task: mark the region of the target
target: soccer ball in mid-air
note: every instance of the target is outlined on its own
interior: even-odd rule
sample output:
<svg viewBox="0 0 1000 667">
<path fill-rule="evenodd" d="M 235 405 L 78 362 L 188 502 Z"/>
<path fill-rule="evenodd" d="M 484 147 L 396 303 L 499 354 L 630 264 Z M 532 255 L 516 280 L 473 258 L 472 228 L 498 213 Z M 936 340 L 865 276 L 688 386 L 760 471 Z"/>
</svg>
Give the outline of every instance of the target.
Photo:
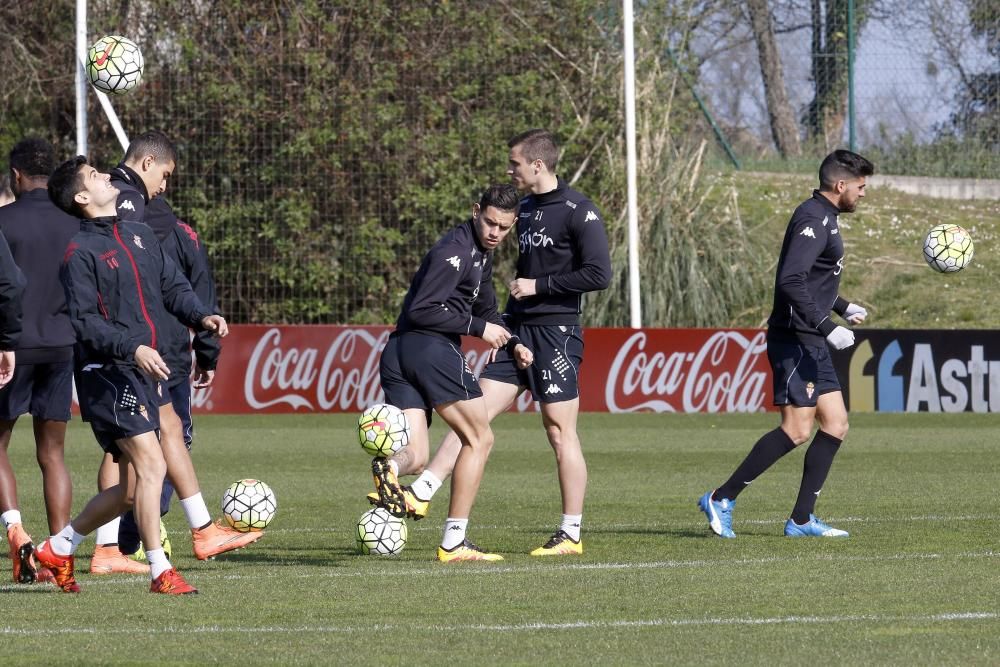
<svg viewBox="0 0 1000 667">
<path fill-rule="evenodd" d="M 116 35 L 102 37 L 88 49 L 86 68 L 87 77 L 94 87 L 105 93 L 114 94 L 122 94 L 134 88 L 140 81 L 143 73 L 144 61 L 142 54 L 136 43 L 127 38 Z"/>
<path fill-rule="evenodd" d="M 970 264 L 973 257 L 974 250 L 972 238 L 965 229 L 955 224 L 941 224 L 932 228 L 925 238 L 923 249 L 923 255 L 930 267 L 939 272 L 957 272 Z"/>
<path fill-rule="evenodd" d="M 385 508 L 375 507 L 364 513 L 358 521 L 357 526 L 357 545 L 359 552 L 363 554 L 394 555 L 399 554 L 403 549 L 406 543 L 408 531 L 404 520 L 390 514 Z"/>
<path fill-rule="evenodd" d="M 389 457 L 400 451 L 408 444 L 410 431 L 406 416 L 401 410 L 394 406 L 386 404 L 375 404 L 364 411 L 359 418 L 358 423 L 360 444 L 367 453 L 373 456 Z"/>
<path fill-rule="evenodd" d="M 253 479 L 244 479 L 233 483 L 225 492 L 222 499 L 222 512 L 228 524 L 237 530 L 243 532 L 254 532 L 264 530 L 272 520 L 276 512 L 277 504 L 275 495 L 267 484 L 259 480 Z"/>
</svg>

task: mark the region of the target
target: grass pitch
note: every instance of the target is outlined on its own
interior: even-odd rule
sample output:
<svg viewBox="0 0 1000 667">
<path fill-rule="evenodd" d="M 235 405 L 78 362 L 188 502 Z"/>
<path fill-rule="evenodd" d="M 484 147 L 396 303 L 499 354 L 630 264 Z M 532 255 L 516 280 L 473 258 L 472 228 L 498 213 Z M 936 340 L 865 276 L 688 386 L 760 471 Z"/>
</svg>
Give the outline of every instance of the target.
<svg viewBox="0 0 1000 667">
<path fill-rule="evenodd" d="M 437 495 L 429 519 L 409 523 L 410 541 L 400 557 L 356 556 L 352 526 L 367 507 L 368 459 L 355 442 L 353 415 L 200 417 L 194 455 L 206 499 L 214 511 L 227 484 L 249 475 L 269 482 L 279 499 L 278 516 L 262 543 L 206 564 L 193 559 L 182 511 L 176 506 L 167 517 L 177 566 L 202 593 L 178 599 L 151 595 L 145 577 L 87 575 L 93 541 L 85 542 L 78 555 L 80 595 L 61 594 L 46 586 L 0 585 L 0 660 L 6 664 L 400 664 L 1000 664 L 1000 554 L 995 489 L 1000 470 L 996 415 L 861 415 L 853 417 L 852 429 L 823 492 L 817 514 L 852 533 L 848 540 L 786 539 L 780 535 L 797 491 L 803 450 L 790 453 L 740 497 L 735 514 L 736 541 L 714 538 L 694 504 L 701 493 L 724 480 L 762 432 L 776 426 L 777 415 L 594 415 L 583 415 L 580 427 L 591 470 L 582 557 L 541 560 L 526 555 L 555 529 L 560 513 L 553 459 L 536 415 L 504 415 L 495 423 L 497 442 L 470 525 L 470 539 L 507 557 L 502 564 L 438 564 L 433 560 L 447 506 L 447 489 Z M 23 423 L 11 446 L 27 528 L 40 542 L 46 531 L 29 424 Z M 92 493 L 99 451 L 86 427 L 74 421 L 68 450 L 78 510 Z"/>
</svg>

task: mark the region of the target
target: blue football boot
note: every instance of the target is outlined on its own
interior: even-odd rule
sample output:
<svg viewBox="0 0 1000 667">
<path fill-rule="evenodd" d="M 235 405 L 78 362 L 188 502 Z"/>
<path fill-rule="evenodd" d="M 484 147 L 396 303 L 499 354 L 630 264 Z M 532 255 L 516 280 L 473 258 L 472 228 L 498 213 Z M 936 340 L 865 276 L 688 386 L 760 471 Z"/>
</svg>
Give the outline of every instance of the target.
<svg viewBox="0 0 1000 667">
<path fill-rule="evenodd" d="M 784 529 L 784 535 L 790 537 L 849 537 L 849 532 L 831 527 L 818 518 L 814 515 L 810 514 L 808 523 L 801 525 L 797 524 L 790 518 L 786 523 Z"/>
<path fill-rule="evenodd" d="M 710 490 L 699 499 L 698 506 L 705 514 L 708 519 L 711 530 L 716 534 L 724 538 L 735 538 L 736 536 L 732 529 L 732 511 L 735 505 L 735 501 L 727 499 L 715 501 L 711 498 L 715 490 Z"/>
</svg>

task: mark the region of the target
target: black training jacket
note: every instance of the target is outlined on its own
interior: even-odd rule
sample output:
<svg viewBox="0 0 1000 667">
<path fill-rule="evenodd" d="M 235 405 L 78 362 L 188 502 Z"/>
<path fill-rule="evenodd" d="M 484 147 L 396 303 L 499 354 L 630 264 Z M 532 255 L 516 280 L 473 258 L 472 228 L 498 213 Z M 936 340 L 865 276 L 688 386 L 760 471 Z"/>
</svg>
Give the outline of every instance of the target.
<svg viewBox="0 0 1000 667">
<path fill-rule="evenodd" d="M 831 310 L 842 316 L 849 303 L 838 295 L 841 274 L 843 270 L 844 248 L 838 221 L 839 209 L 818 191 L 814 191 L 813 196 L 795 210 L 787 226 L 776 272 L 773 309 L 768 321 L 768 338 L 790 342 L 797 342 L 818 347 L 826 344 L 825 338 L 837 325 L 830 317 Z"/>
<path fill-rule="evenodd" d="M 179 220 L 167 203 L 160 197 L 150 200 L 144 184 L 136 172 L 122 163 L 111 171 L 111 181 L 119 190 L 117 205 L 119 219 L 147 224 L 152 228 L 163 249 L 189 282 L 203 304 L 218 312 L 215 284 L 209 269 L 207 255 L 196 232 L 188 225 Z M 215 370 L 221 350 L 220 340 L 210 332 L 197 332 L 192 343 L 188 327 L 174 317 L 158 323 L 161 332 L 159 352 L 174 375 L 183 372 L 186 377 L 191 371 L 191 351 L 193 347 L 198 365 L 204 370 Z"/>
<path fill-rule="evenodd" d="M 59 278 L 59 272 L 66 246 L 80 228 L 79 220 L 58 208 L 50 199 L 46 188 L 42 187 L 22 193 L 14 203 L 0 208 L 0 229 L 7 241 L 14 259 L 25 276 L 26 284 L 23 296 L 22 332 L 16 351 L 16 363 L 21 364 L 46 363 L 72 360 L 75 336 L 68 316 L 63 288 Z"/>
<path fill-rule="evenodd" d="M 135 350 L 142 344 L 159 350 L 159 324 L 171 313 L 192 328 L 201 329 L 201 320 L 212 313 L 193 292 L 188 282 L 161 248 L 152 231 L 147 225 L 120 221 L 113 217 L 81 221 L 81 231 L 74 236 L 66 250 L 60 275 L 65 291 L 69 314 L 77 339 L 75 362 L 78 369 L 90 363 L 133 365 Z"/>
<path fill-rule="evenodd" d="M 437 333 L 458 342 L 460 335 L 482 336 L 488 321 L 506 328 L 497 310 L 497 301 L 492 282 L 492 252 L 485 252 L 479 243 L 472 219 L 454 228 L 443 236 L 424 257 L 406 295 L 396 326 L 397 332 L 419 331 Z"/>
<path fill-rule="evenodd" d="M 24 275 L 14 261 L 8 245 L 4 237 L 0 233 L 0 351 L 10 351 L 16 349 L 21 335 L 22 327 L 22 298 L 26 282 Z"/>
<path fill-rule="evenodd" d="M 524 323 L 572 325 L 579 325 L 583 293 L 607 289 L 611 279 L 611 264 L 608 240 L 600 211 L 587 197 L 568 186 L 562 179 L 558 179 L 557 189 L 547 193 L 527 196 L 521 202 L 516 231 L 519 247 L 517 278 L 536 278 L 536 295 L 519 301 L 513 298 L 508 298 L 505 313 Z"/>
</svg>

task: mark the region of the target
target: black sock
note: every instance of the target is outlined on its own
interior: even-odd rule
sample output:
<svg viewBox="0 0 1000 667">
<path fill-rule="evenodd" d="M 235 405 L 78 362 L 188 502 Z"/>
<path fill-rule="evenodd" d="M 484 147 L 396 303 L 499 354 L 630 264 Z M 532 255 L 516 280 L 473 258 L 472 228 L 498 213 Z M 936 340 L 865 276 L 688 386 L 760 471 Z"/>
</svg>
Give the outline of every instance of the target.
<svg viewBox="0 0 1000 667">
<path fill-rule="evenodd" d="M 794 449 L 796 445 L 780 427 L 761 437 L 727 482 L 718 488 L 713 495 L 713 500 L 719 501 L 725 498 L 733 500 L 754 480 L 783 456 Z"/>
<path fill-rule="evenodd" d="M 797 524 L 802 525 L 808 522 L 810 514 L 814 513 L 816 501 L 831 467 L 834 457 L 843 441 L 819 429 L 816 434 L 805 455 L 801 485 L 797 500 L 791 515 L 792 520 Z"/>
</svg>

